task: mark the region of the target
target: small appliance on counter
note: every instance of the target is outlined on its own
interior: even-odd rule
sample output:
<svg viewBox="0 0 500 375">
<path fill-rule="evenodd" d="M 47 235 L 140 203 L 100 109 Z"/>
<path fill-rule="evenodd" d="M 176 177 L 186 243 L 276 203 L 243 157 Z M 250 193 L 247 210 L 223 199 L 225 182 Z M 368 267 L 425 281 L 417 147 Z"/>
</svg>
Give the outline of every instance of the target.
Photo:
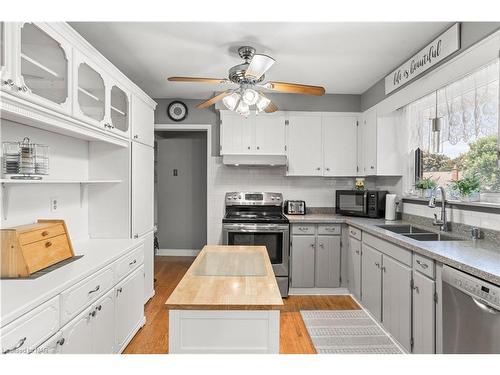
<svg viewBox="0 0 500 375">
<path fill-rule="evenodd" d="M 288 215 L 305 215 L 306 213 L 306 205 L 305 201 L 299 200 L 286 200 L 284 204 L 284 213 Z"/>
<path fill-rule="evenodd" d="M 350 216 L 356 216 L 372 218 L 382 218 L 385 216 L 386 196 L 388 192 L 379 190 L 365 190 L 361 191 L 357 190 L 337 190 L 335 193 L 335 213 Z"/>
</svg>

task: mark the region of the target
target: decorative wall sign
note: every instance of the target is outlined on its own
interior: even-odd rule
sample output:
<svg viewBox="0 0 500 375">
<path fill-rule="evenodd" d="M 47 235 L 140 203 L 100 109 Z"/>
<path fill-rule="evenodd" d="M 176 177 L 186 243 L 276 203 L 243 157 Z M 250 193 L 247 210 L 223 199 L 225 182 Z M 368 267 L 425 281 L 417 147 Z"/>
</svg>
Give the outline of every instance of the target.
<svg viewBox="0 0 500 375">
<path fill-rule="evenodd" d="M 456 51 L 460 48 L 460 24 L 456 23 L 424 48 L 387 76 L 385 78 L 385 93 L 386 95 L 409 82 Z"/>
<path fill-rule="evenodd" d="M 174 121 L 178 122 L 184 120 L 186 117 L 188 112 L 187 107 L 183 102 L 179 101 L 174 101 L 169 104 L 169 105 L 167 109 L 167 113 L 169 118 Z"/>
</svg>

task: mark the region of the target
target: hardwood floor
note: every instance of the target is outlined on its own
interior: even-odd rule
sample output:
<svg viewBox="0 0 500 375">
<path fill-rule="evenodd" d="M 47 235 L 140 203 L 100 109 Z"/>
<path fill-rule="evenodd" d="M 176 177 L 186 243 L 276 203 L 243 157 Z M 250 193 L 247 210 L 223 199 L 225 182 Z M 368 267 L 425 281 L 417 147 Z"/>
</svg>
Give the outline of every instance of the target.
<svg viewBox="0 0 500 375">
<path fill-rule="evenodd" d="M 157 354 L 168 353 L 168 315 L 164 304 L 193 261 L 195 257 L 155 257 L 155 264 L 155 296 L 145 305 L 146 324 L 135 336 L 123 352 L 127 354 Z M 351 310 L 360 308 L 354 300 L 348 296 L 291 296 L 284 300 L 284 307 L 281 312 L 280 337 L 280 354 L 314 354 L 315 350 L 300 315 L 300 310 L 329 310 L 344 309 Z"/>
</svg>

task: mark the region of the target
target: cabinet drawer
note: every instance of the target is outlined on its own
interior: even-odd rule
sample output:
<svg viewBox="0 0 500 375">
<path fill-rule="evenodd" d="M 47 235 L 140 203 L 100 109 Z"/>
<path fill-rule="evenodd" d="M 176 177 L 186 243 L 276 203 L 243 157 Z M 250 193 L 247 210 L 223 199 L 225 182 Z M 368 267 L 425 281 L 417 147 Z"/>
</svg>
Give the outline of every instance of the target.
<svg viewBox="0 0 500 375">
<path fill-rule="evenodd" d="M 321 224 L 323 225 L 318 225 L 318 234 L 323 235 L 340 235 L 341 233 L 341 227 L 339 224 L 335 225 L 327 225 Z"/>
<path fill-rule="evenodd" d="M 52 226 L 19 234 L 19 244 L 24 245 L 31 243 L 47 239 L 53 237 L 61 235 L 65 233 L 65 227 L 61 224 Z"/>
<path fill-rule="evenodd" d="M 315 234 L 315 225 L 307 224 L 305 225 L 293 225 L 292 230 L 292 234 L 299 234 L 297 235 L 304 234 Z"/>
<path fill-rule="evenodd" d="M 414 253 L 413 264 L 413 269 L 427 276 L 432 279 L 436 278 L 435 277 L 435 265 L 433 260 L 418 254 Z"/>
<path fill-rule="evenodd" d="M 68 237 L 64 234 L 40 241 L 34 242 L 24 246 L 22 249 L 23 255 L 29 270 L 32 273 L 69 258 L 73 256 L 70 245 L 68 241 Z"/>
<path fill-rule="evenodd" d="M 363 235 L 363 242 L 375 249 L 409 266 L 413 265 L 412 264 L 412 255 L 411 251 L 405 249 L 391 243 L 369 234 L 365 232 Z"/>
<path fill-rule="evenodd" d="M 358 229 L 354 227 L 350 226 L 349 227 L 349 235 L 352 237 L 356 238 L 357 240 L 361 240 L 361 230 Z"/>
<path fill-rule="evenodd" d="M 116 272 L 115 271 L 116 279 L 115 277 L 116 282 L 120 281 L 124 277 L 130 273 L 133 270 L 139 267 L 143 263 L 144 257 L 144 247 L 145 246 L 141 245 L 130 253 L 125 255 L 117 261 Z"/>
<path fill-rule="evenodd" d="M 45 340 L 59 330 L 59 295 L 49 300 L 6 326 L 0 330 L 1 342 L 1 350 L 3 354 L 10 353 L 27 353 L 32 351 Z"/>
<path fill-rule="evenodd" d="M 112 265 L 107 267 L 107 268 L 85 279 L 71 288 L 65 291 L 61 294 L 62 298 L 62 323 L 64 324 L 72 318 L 88 305 L 93 302 L 102 295 L 114 285 L 114 274 Z"/>
</svg>

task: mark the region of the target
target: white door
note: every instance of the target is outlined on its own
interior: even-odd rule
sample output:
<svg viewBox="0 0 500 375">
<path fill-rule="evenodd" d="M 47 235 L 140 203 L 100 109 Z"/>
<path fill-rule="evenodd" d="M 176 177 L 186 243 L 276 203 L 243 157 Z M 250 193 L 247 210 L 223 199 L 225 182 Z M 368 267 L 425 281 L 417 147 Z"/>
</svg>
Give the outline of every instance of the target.
<svg viewBox="0 0 500 375">
<path fill-rule="evenodd" d="M 120 352 L 135 329 L 140 323 L 144 316 L 144 309 L 143 305 L 144 295 L 144 267 L 142 266 L 135 271 L 116 286 L 114 290 L 115 292 L 115 351 Z"/>
<path fill-rule="evenodd" d="M 92 320 L 92 354 L 110 354 L 114 353 L 115 325 L 115 307 L 114 298 L 115 292 L 113 288 L 104 296 L 94 304 L 94 308 L 95 314 Z"/>
<path fill-rule="evenodd" d="M 64 343 L 61 347 L 60 353 L 65 354 L 92 354 L 92 320 L 93 306 L 88 308 L 83 312 L 67 324 L 62 330 L 62 338 L 64 339 Z"/>
<path fill-rule="evenodd" d="M 363 244 L 362 247 L 362 290 L 361 294 L 364 307 L 379 321 L 381 321 L 382 313 L 382 277 L 381 273 L 382 259 L 382 253 Z"/>
<path fill-rule="evenodd" d="M 324 114 L 322 117 L 323 135 L 323 163 L 324 167 L 323 172 L 323 176 L 356 176 L 357 172 L 357 116 L 340 116 Z"/>
<path fill-rule="evenodd" d="M 382 295 L 383 307 L 382 323 L 395 339 L 409 351 L 411 350 L 410 339 L 411 341 L 411 269 L 395 260 L 389 257 L 384 255 L 382 272 L 383 278 L 383 291 Z"/>
<path fill-rule="evenodd" d="M 228 154 L 255 154 L 254 145 L 255 119 L 255 115 L 251 115 L 246 118 L 236 113 L 221 112 L 221 155 Z"/>
<path fill-rule="evenodd" d="M 349 248 L 347 253 L 348 257 L 347 262 L 348 271 L 349 289 L 352 294 L 361 302 L 361 241 L 358 240 L 352 237 L 349 237 Z"/>
<path fill-rule="evenodd" d="M 363 165 L 364 163 L 364 175 L 377 175 L 377 117 L 376 109 L 374 108 L 367 111 L 363 114 L 364 130 L 363 138 L 364 144 L 363 156 L 364 158 Z"/>
<path fill-rule="evenodd" d="M 317 237 L 317 242 L 315 256 L 315 286 L 317 287 L 332 288 L 340 286 L 340 259 L 341 255 L 340 236 L 335 236 L 321 235 Z"/>
<path fill-rule="evenodd" d="M 299 288 L 314 287 L 315 247 L 315 236 L 309 235 L 292 236 L 291 261 L 291 286 Z"/>
<path fill-rule="evenodd" d="M 137 142 L 132 142 L 132 233 L 134 238 L 138 238 L 141 235 L 152 230 L 154 225 L 154 149 L 150 147 Z"/>
<path fill-rule="evenodd" d="M 145 272 L 144 281 L 144 304 L 153 296 L 154 292 L 154 232 L 152 231 L 140 237 L 144 239 L 144 274 Z"/>
<path fill-rule="evenodd" d="M 253 146 L 253 150 L 256 154 L 273 155 L 285 155 L 285 118 L 282 113 L 268 114 L 263 113 L 255 116 L 255 141 Z"/>
<path fill-rule="evenodd" d="M 322 133 L 321 118 L 319 114 L 294 114 L 289 116 L 289 124 L 286 129 L 287 135 L 286 139 L 288 160 L 287 171 L 287 176 L 320 176 L 323 174 L 322 169 L 323 165 L 322 156 Z"/>
<path fill-rule="evenodd" d="M 436 324 L 435 305 L 434 295 L 436 282 L 415 271 L 413 277 L 414 281 L 413 290 L 413 336 L 414 340 L 413 353 L 420 354 L 435 354 L 435 328 Z"/>
<path fill-rule="evenodd" d="M 140 142 L 149 146 L 153 147 L 154 143 L 154 109 L 152 108 L 141 99 L 136 96 L 131 97 L 132 102 L 131 115 L 132 121 L 131 125 L 132 131 L 132 136 L 133 140 Z"/>
</svg>

